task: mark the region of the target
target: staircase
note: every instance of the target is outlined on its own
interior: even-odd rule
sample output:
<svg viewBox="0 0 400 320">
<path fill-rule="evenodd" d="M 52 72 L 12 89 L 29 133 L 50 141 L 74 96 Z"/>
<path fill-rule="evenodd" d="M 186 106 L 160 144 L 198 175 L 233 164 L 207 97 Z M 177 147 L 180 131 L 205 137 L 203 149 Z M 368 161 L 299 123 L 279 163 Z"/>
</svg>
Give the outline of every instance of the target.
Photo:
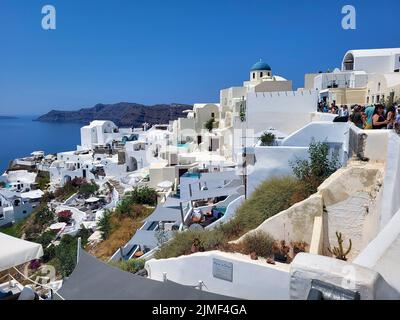
<svg viewBox="0 0 400 320">
<path fill-rule="evenodd" d="M 112 188 L 113 186 L 121 197 L 124 194 L 125 190 L 118 181 L 114 179 L 111 179 L 107 181 L 112 185 Z"/>
</svg>

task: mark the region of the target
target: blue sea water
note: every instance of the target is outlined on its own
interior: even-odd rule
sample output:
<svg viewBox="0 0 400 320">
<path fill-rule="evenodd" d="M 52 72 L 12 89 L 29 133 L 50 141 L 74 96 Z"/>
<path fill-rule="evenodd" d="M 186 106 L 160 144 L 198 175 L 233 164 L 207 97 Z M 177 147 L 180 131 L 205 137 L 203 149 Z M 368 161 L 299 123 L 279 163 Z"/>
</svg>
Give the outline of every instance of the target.
<svg viewBox="0 0 400 320">
<path fill-rule="evenodd" d="M 80 128 L 83 124 L 69 123 L 48 123 L 33 121 L 38 116 L 20 116 L 15 119 L 0 119 L 0 175 L 4 172 L 8 165 L 9 161 L 19 157 L 28 156 L 34 151 L 43 151 L 47 154 L 65 151 L 75 150 L 77 145 L 80 144 Z"/>
</svg>

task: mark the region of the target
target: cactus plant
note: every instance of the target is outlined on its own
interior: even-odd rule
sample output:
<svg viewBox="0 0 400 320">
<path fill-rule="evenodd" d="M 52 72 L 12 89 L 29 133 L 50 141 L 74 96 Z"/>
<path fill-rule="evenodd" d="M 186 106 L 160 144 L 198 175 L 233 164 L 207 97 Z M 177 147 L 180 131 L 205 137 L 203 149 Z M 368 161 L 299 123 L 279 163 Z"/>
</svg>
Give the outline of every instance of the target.
<svg viewBox="0 0 400 320">
<path fill-rule="evenodd" d="M 347 261 L 347 256 L 351 250 L 352 246 L 352 242 L 350 238 L 349 241 L 349 246 L 347 250 L 345 252 L 343 249 L 343 244 L 344 240 L 342 238 L 342 233 L 336 231 L 336 235 L 338 242 L 339 247 L 334 246 L 333 249 L 329 248 L 328 247 L 328 251 L 338 259 L 345 261 Z"/>
</svg>

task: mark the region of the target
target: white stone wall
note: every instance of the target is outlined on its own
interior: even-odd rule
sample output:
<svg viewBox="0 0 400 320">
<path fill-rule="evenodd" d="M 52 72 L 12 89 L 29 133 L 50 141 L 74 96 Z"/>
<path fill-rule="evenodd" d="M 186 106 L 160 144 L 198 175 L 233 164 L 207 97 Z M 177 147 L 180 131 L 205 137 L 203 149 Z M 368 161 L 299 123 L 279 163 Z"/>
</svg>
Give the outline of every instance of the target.
<svg viewBox="0 0 400 320">
<path fill-rule="evenodd" d="M 227 253 L 216 251 L 209 251 L 211 252 L 198 253 L 176 258 L 158 260 L 152 259 L 146 262 L 146 269 L 151 279 L 163 281 L 163 273 L 166 273 L 167 279 L 181 284 L 193 286 L 198 285 L 198 281 L 203 281 L 205 285 L 204 290 L 224 295 L 246 299 L 272 299 L 276 300 L 285 299 L 289 299 L 289 265 L 277 263 L 276 265 L 267 264 L 264 259 L 255 261 L 244 255 Z M 233 282 L 220 279 L 213 276 L 213 258 L 219 259 L 233 263 Z"/>
<path fill-rule="evenodd" d="M 310 122 L 310 113 L 316 111 L 318 99 L 317 91 L 311 90 L 305 91 L 272 92 L 266 93 L 253 93 L 249 92 L 247 95 L 246 109 L 247 115 L 247 129 L 254 129 L 254 133 L 262 132 L 272 127 L 287 134 L 289 134 L 299 129 Z"/>
<path fill-rule="evenodd" d="M 383 189 L 383 194 L 382 199 L 380 221 L 380 228 L 383 228 L 389 221 L 397 211 L 400 207 L 400 197 L 398 193 L 400 189 L 400 139 L 398 135 L 393 132 L 389 134 L 387 149 L 387 156 Z"/>
<path fill-rule="evenodd" d="M 400 299 L 399 293 L 385 281 L 379 273 L 367 268 L 340 260 L 322 256 L 303 253 L 299 253 L 295 258 L 291 265 L 290 274 L 290 299 L 297 300 L 306 300 L 311 287 L 311 280 L 314 279 L 359 293 L 362 300 L 387 299 Z"/>
<path fill-rule="evenodd" d="M 348 247 L 348 239 L 352 239 L 352 248 L 348 257 L 350 261 L 354 259 L 376 235 L 378 231 L 378 224 L 379 214 L 378 207 L 383 179 L 383 164 L 359 164 L 355 163 L 345 168 L 340 169 L 330 177 L 318 188 L 319 192 L 323 197 L 327 213 L 327 219 L 325 227 L 324 240 L 325 253 L 327 253 L 326 247 L 337 246 L 336 231 L 341 232 L 345 241 L 344 245 L 345 249 Z"/>
<path fill-rule="evenodd" d="M 354 263 L 374 270 L 380 273 L 386 281 L 398 291 L 400 292 L 400 270 L 398 267 L 400 264 L 400 209 L 378 235 L 375 239 L 371 241 L 368 245 L 354 261 Z"/>
<path fill-rule="evenodd" d="M 282 140 L 281 145 L 283 146 L 287 146 L 308 147 L 311 142 L 315 141 L 346 144 L 348 137 L 349 123 L 316 122 L 311 122 L 302 128 L 298 130 Z"/>
</svg>

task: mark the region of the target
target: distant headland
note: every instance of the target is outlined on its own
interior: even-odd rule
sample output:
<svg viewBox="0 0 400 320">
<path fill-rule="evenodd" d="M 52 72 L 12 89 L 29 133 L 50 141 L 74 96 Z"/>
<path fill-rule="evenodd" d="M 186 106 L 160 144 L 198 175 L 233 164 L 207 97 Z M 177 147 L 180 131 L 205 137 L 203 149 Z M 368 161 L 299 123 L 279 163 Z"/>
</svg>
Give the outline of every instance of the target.
<svg viewBox="0 0 400 320">
<path fill-rule="evenodd" d="M 0 120 L 16 119 L 18 118 L 14 116 L 4 116 L 0 115 Z"/>
<path fill-rule="evenodd" d="M 146 122 L 150 124 L 165 123 L 183 116 L 183 110 L 192 109 L 193 105 L 171 103 L 173 104 L 160 104 L 148 106 L 141 104 L 125 102 L 119 102 L 121 103 L 109 104 L 98 104 L 90 108 L 85 108 L 75 111 L 65 111 L 53 110 L 39 117 L 34 121 L 64 123 L 69 122 L 87 124 L 94 120 L 109 120 L 114 122 L 117 126 L 126 127 L 139 126 L 143 123 Z"/>
</svg>

